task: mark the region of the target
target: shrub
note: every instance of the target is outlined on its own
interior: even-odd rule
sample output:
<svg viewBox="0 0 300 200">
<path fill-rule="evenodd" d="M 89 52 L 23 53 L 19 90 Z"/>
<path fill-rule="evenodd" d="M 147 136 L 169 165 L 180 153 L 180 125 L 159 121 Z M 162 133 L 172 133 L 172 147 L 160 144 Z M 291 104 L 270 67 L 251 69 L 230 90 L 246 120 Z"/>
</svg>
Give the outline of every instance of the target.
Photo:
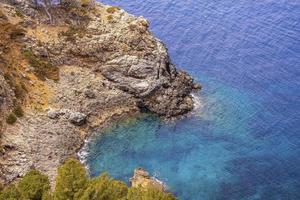
<svg viewBox="0 0 300 200">
<path fill-rule="evenodd" d="M 128 200 L 140 200 L 144 199 L 149 200 L 176 200 L 176 197 L 170 193 L 162 192 L 156 189 L 152 189 L 136 188 L 130 188 L 128 192 L 127 199 Z"/>
<path fill-rule="evenodd" d="M 78 160 L 72 159 L 68 159 L 58 170 L 58 174 L 56 180 L 56 186 L 54 196 L 55 200 L 78 199 L 83 195 L 85 189 L 86 189 L 88 181 L 88 177 L 86 171 L 84 167 Z"/>
<path fill-rule="evenodd" d="M 81 6 L 85 7 L 89 7 L 93 6 L 95 2 L 93 1 L 95 0 L 80 0 Z"/>
<path fill-rule="evenodd" d="M 15 92 L 15 97 L 18 99 L 22 99 L 25 95 L 26 91 L 23 89 L 22 85 L 20 86 L 19 84 L 15 83 L 13 83 L 14 89 L 13 87 L 14 94 Z"/>
<path fill-rule="evenodd" d="M 115 180 L 109 177 L 110 176 L 106 173 L 105 173 L 100 176 L 91 180 L 88 185 L 87 189 L 85 191 L 83 197 L 79 200 L 108 200 L 125 199 L 123 198 L 127 196 L 128 189 L 127 185 L 123 182 Z"/>
<path fill-rule="evenodd" d="M 64 0 L 62 4 L 62 7 L 69 13 L 71 18 L 75 19 L 77 22 L 82 21 L 88 20 L 90 19 L 89 15 L 89 11 L 94 7 L 94 0 Z"/>
<path fill-rule="evenodd" d="M 106 10 L 107 12 L 111 14 L 115 13 L 115 12 L 120 10 L 120 8 L 115 6 L 110 6 L 112 7 L 108 7 Z"/>
<path fill-rule="evenodd" d="M 15 78 L 11 75 L 9 73 L 5 73 L 4 76 L 4 77 L 6 81 L 13 90 L 16 98 L 18 99 L 22 99 L 25 95 L 25 94 L 27 91 L 26 87 L 25 87 L 24 83 L 20 82 L 22 83 L 17 83 Z"/>
<path fill-rule="evenodd" d="M 54 200 L 53 193 L 52 195 L 51 191 L 47 191 L 49 192 L 44 193 L 42 199 L 43 200 Z"/>
<path fill-rule="evenodd" d="M 20 12 L 22 11 L 16 10 L 16 16 L 21 17 L 19 18 L 24 18 L 24 15 Z"/>
<path fill-rule="evenodd" d="M 113 16 L 112 15 L 108 15 L 107 18 L 108 22 L 109 21 L 113 20 Z"/>
<path fill-rule="evenodd" d="M 86 29 L 83 25 L 79 25 L 75 26 L 73 25 L 69 27 L 68 31 L 64 32 L 61 33 L 61 35 L 66 37 L 66 41 L 75 42 L 77 36 L 81 38 L 85 36 L 86 34 Z"/>
<path fill-rule="evenodd" d="M 17 39 L 22 37 L 26 34 L 25 33 L 24 29 L 16 28 L 15 29 L 14 28 L 10 34 L 10 38 L 13 39 Z"/>
<path fill-rule="evenodd" d="M 10 185 L 10 186 L 5 188 L 4 190 L 0 192 L 0 200 L 19 200 L 20 198 L 20 194 L 15 185 Z"/>
<path fill-rule="evenodd" d="M 40 172 L 36 170 L 31 170 L 21 179 L 17 186 L 19 193 L 22 199 L 39 200 L 41 200 L 43 196 L 46 192 L 50 190 L 50 183 L 48 177 Z"/>
<path fill-rule="evenodd" d="M 12 113 L 8 115 L 6 119 L 6 122 L 9 124 L 14 124 L 17 120 L 17 118 L 15 114 Z"/>
<path fill-rule="evenodd" d="M 24 57 L 28 60 L 29 64 L 34 68 L 34 72 L 37 77 L 42 80 L 46 80 L 46 78 L 51 79 L 55 81 L 58 81 L 59 79 L 59 68 L 56 66 L 54 66 L 49 62 L 45 60 L 37 58 L 31 51 L 27 50 L 23 52 Z"/>
<path fill-rule="evenodd" d="M 14 109 L 13 111 L 16 116 L 19 117 L 23 117 L 24 116 L 24 112 L 21 106 L 19 105 L 17 105 Z"/>
<path fill-rule="evenodd" d="M 2 190 L 0 185 L 0 200 L 177 200 L 171 193 L 165 193 L 155 189 L 135 188 L 128 188 L 126 184 L 123 182 L 112 179 L 109 175 L 105 173 L 98 177 L 89 180 L 86 171 L 83 165 L 78 160 L 72 159 L 68 159 L 58 170 L 58 175 L 56 181 L 56 187 L 53 194 L 50 189 L 50 184 L 47 176 L 42 174 L 36 170 L 32 170 L 23 177 L 17 185 L 12 185 Z"/>
</svg>

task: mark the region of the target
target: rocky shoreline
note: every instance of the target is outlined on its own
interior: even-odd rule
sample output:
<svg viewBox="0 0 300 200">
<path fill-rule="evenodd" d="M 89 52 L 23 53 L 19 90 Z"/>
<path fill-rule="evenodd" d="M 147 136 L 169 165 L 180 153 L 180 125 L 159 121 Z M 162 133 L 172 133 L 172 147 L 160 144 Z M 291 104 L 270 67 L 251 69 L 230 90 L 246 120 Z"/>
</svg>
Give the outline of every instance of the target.
<svg viewBox="0 0 300 200">
<path fill-rule="evenodd" d="M 200 85 L 195 83 L 190 75 L 183 71 L 177 70 L 170 60 L 166 48 L 163 43 L 153 36 L 149 30 L 149 22 L 142 17 L 136 17 L 129 14 L 120 8 L 108 6 L 98 3 L 88 6 L 79 4 L 71 10 L 63 6 L 56 6 L 52 11 L 54 21 L 50 23 L 47 14 L 41 10 L 35 8 L 31 1 L 21 0 L 0 3 L 0 128 L 1 137 L 0 182 L 9 183 L 24 175 L 30 168 L 35 168 L 47 174 L 53 183 L 57 167 L 67 158 L 75 155 L 83 145 L 84 141 L 93 130 L 106 127 L 111 123 L 138 114 L 142 109 L 152 112 L 165 119 L 169 119 L 185 115 L 195 106 L 190 92 L 201 89 Z M 16 122 L 9 123 L 8 117 L 16 110 L 17 104 L 23 108 L 25 116 L 18 118 Z"/>
</svg>

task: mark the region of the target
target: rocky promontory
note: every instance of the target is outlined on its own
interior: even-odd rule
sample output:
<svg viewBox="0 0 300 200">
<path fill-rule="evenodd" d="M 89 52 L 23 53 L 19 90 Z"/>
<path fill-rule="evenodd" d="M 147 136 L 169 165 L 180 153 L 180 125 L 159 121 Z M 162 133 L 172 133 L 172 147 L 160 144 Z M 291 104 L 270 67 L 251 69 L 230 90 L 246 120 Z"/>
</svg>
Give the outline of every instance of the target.
<svg viewBox="0 0 300 200">
<path fill-rule="evenodd" d="M 194 90 L 200 89 L 200 85 L 195 84 L 191 76 L 185 72 L 177 69 L 171 61 L 166 48 L 162 42 L 153 36 L 149 30 L 149 23 L 145 18 L 132 16 L 120 8 L 108 6 L 90 1 L 63 1 L 46 10 L 29 0 L 7 0 L 0 2 L 0 132 L 1 136 L 0 165 L 0 182 L 8 183 L 23 175 L 31 168 L 35 168 L 48 174 L 52 180 L 56 173 L 56 169 L 67 157 L 76 155 L 89 133 L 98 128 L 107 126 L 111 122 L 137 114 L 143 110 L 155 113 L 161 117 L 167 119 L 186 114 L 193 109 L 193 100 L 190 93 Z"/>
</svg>

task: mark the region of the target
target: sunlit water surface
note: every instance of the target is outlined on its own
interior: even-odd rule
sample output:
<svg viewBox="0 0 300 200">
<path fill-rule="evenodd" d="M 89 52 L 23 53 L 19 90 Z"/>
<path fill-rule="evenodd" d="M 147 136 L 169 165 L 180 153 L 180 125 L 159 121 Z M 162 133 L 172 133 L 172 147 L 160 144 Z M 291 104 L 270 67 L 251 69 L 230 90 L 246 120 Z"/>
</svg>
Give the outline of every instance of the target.
<svg viewBox="0 0 300 200">
<path fill-rule="evenodd" d="M 192 116 L 172 124 L 164 124 L 154 116 L 142 116 L 132 122 L 117 125 L 89 142 L 88 149 L 87 164 L 93 177 L 107 170 L 113 177 L 128 182 L 135 168 L 139 166 L 145 168 L 158 178 L 164 181 L 180 200 L 247 200 L 257 199 L 270 200 L 300 200 L 300 0 L 294 0 L 159 0 L 125 0 L 119 1 L 105 0 L 101 2 L 113 5 L 117 5 L 136 15 L 143 15 L 151 21 L 151 31 L 167 44 L 172 59 L 175 64 L 191 73 L 196 80 L 202 82 L 203 90 L 197 97 L 202 103 L 202 107 L 196 109 Z"/>
</svg>

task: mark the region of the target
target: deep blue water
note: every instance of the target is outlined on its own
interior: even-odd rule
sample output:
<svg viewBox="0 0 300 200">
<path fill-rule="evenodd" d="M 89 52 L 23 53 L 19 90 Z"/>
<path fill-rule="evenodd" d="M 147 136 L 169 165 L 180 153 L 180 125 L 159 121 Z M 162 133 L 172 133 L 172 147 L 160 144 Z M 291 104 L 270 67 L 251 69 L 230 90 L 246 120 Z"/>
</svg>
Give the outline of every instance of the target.
<svg viewBox="0 0 300 200">
<path fill-rule="evenodd" d="M 132 175 L 133 169 L 140 166 L 145 168 L 168 185 L 170 191 L 174 192 L 180 200 L 300 200 L 300 0 L 294 0 L 143 0 L 103 0 L 104 3 L 121 6 L 135 15 L 143 15 L 151 21 L 151 29 L 154 34 L 166 43 L 173 61 L 177 66 L 190 72 L 194 78 L 202 83 L 204 89 L 197 95 L 201 100 L 203 107 L 195 110 L 192 116 L 172 124 L 164 124 L 154 116 L 142 116 L 128 123 L 120 124 L 94 139 L 88 144 L 90 152 L 87 159 L 91 174 L 95 176 L 104 171 L 108 171 L 113 177 L 127 181 Z"/>
</svg>

